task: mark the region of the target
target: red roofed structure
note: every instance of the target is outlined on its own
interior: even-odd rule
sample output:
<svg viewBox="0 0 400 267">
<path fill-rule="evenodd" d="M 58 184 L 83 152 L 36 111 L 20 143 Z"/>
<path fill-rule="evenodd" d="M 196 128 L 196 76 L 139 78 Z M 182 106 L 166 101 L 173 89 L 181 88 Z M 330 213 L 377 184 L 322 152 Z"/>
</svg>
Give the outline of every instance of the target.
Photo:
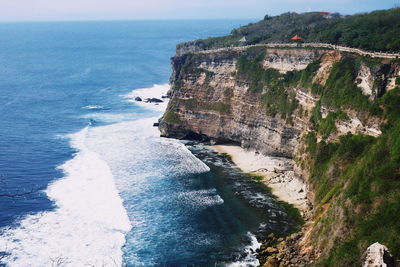
<svg viewBox="0 0 400 267">
<path fill-rule="evenodd" d="M 295 36 L 290 39 L 292 40 L 296 40 L 296 41 L 300 40 L 304 39 L 303 38 L 297 35 L 295 35 Z"/>
</svg>

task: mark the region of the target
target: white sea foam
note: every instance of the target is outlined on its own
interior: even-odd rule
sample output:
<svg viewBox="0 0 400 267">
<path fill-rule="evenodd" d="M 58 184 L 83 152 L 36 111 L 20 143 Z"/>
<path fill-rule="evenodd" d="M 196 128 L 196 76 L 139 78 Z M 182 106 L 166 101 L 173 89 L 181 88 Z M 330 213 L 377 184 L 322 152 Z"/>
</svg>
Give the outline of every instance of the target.
<svg viewBox="0 0 400 267">
<path fill-rule="evenodd" d="M 74 157 L 59 167 L 65 172 L 65 177 L 51 184 L 46 191 L 49 198 L 54 201 L 57 207 L 55 211 L 41 213 L 28 216 L 22 220 L 17 228 L 6 230 L 0 238 L 0 248 L 7 248 L 12 254 L 8 260 L 9 266 L 51 266 L 53 260 L 63 259 L 64 266 L 81 266 L 88 264 L 99 266 L 120 266 L 122 262 L 122 247 L 125 242 L 125 234 L 131 229 L 131 223 L 135 228 L 146 222 L 146 214 L 131 212 L 130 216 L 132 224 L 129 220 L 114 182 L 116 183 L 121 192 L 129 194 L 133 192 L 140 194 L 143 187 L 147 186 L 147 177 L 162 177 L 162 170 L 149 166 L 143 165 L 166 153 L 173 155 L 167 159 L 177 162 L 165 168 L 178 176 L 193 173 L 208 172 L 209 168 L 192 154 L 179 141 L 160 138 L 158 130 L 152 124 L 156 118 L 134 120 L 98 127 L 88 127 L 77 133 L 69 136 L 72 147 L 78 150 Z M 217 205 L 224 201 L 213 191 L 187 193 L 186 200 L 191 206 Z M 140 164 L 141 172 L 131 168 Z"/>
<path fill-rule="evenodd" d="M 225 202 L 224 201 L 217 193 L 216 189 L 211 189 L 207 190 L 196 190 L 184 192 L 180 192 L 178 195 L 182 202 L 187 205 L 191 207 L 191 209 L 203 209 L 212 206 L 217 205 L 221 205 Z"/>
<path fill-rule="evenodd" d="M 104 106 L 98 105 L 88 105 L 82 108 L 85 108 L 83 109 L 94 110 L 99 110 L 104 109 Z"/>
<path fill-rule="evenodd" d="M 209 167 L 191 153 L 181 142 L 171 139 L 160 138 L 158 128 L 151 125 L 159 118 L 155 117 L 131 121 L 125 121 L 115 124 L 98 127 L 94 128 L 88 135 L 88 146 L 90 150 L 94 151 L 107 161 L 113 170 L 118 184 L 123 182 L 125 177 L 138 177 L 139 172 L 129 169 L 139 163 L 140 168 L 141 180 L 145 176 L 163 176 L 159 168 L 142 165 L 147 163 L 149 164 L 154 160 L 159 158 L 164 159 L 169 152 L 173 157 L 166 157 L 171 161 L 177 162 L 163 167 L 165 172 L 169 167 L 173 173 L 177 176 L 188 174 L 199 173 L 210 171 Z M 125 170 L 128 173 L 120 173 Z"/>
<path fill-rule="evenodd" d="M 250 240 L 250 244 L 244 247 L 245 258 L 244 258 L 239 261 L 227 264 L 228 267 L 255 267 L 260 265 L 259 261 L 256 256 L 257 256 L 256 251 L 258 249 L 261 247 L 261 244 L 257 239 L 255 235 L 249 232 L 248 231 L 247 235 Z"/>
<path fill-rule="evenodd" d="M 0 239 L 0 248 L 6 248 L 12 254 L 6 261 L 11 266 L 52 266 L 52 261 L 63 261 L 62 266 L 84 266 L 85 264 L 105 266 L 120 266 L 122 262 L 122 247 L 125 242 L 125 233 L 129 231 L 131 227 L 127 214 L 123 206 L 122 201 L 114 184 L 113 176 L 107 163 L 96 153 L 88 149 L 86 145 L 86 138 L 92 128 L 86 128 L 81 131 L 70 136 L 71 140 L 71 146 L 80 151 L 71 159 L 60 167 L 65 174 L 64 178 L 52 183 L 45 192 L 55 203 L 57 207 L 54 211 L 46 212 L 28 216 L 22 220 L 17 228 L 5 230 Z"/>
<path fill-rule="evenodd" d="M 135 101 L 135 97 L 139 97 L 143 100 L 147 99 L 148 98 L 157 98 L 161 99 L 163 97 L 161 96 L 165 96 L 170 88 L 170 84 L 165 84 L 159 85 L 155 84 L 150 88 L 146 88 L 136 89 L 129 93 L 121 96 L 127 100 L 127 102 L 131 102 L 136 103 L 136 104 L 146 108 L 160 111 L 164 111 L 166 108 L 168 103 L 168 99 L 166 98 L 162 99 L 165 102 L 156 104 L 154 103 L 145 103 L 144 101 L 138 102 L 140 101 Z"/>
<path fill-rule="evenodd" d="M 165 171 L 177 176 L 210 171 L 210 168 L 198 159 L 180 142 L 176 140 L 160 138 L 158 129 L 152 126 L 157 117 L 132 121 L 125 116 L 136 116 L 136 114 L 124 114 L 94 113 L 85 115 L 96 120 L 117 123 L 99 127 L 89 127 L 69 136 L 71 146 L 77 150 L 73 158 L 59 167 L 65 174 L 63 178 L 48 186 L 45 192 L 55 203 L 56 210 L 30 215 L 21 220 L 19 225 L 11 229 L 4 229 L 0 238 L 0 250 L 6 249 L 11 255 L 6 262 L 11 266 L 52 266 L 52 262 L 62 262 L 62 266 L 121 266 L 123 255 L 122 247 L 125 243 L 125 237 L 132 227 L 141 229 L 148 215 L 139 210 L 129 210 L 135 202 L 126 202 L 128 213 L 125 209 L 119 194 L 129 197 L 140 195 L 142 190 L 146 190 L 149 177 L 163 177 Z M 223 204 L 223 200 L 213 190 L 188 192 L 184 197 L 186 202 L 193 206 L 206 206 Z M 151 90 L 147 94 L 145 89 L 134 90 L 144 97 L 155 97 L 163 95 L 169 86 L 155 86 L 158 95 Z M 166 160 L 173 163 L 163 165 L 163 169 L 158 168 L 157 160 Z M 149 104 L 149 108 L 157 110 L 161 107 Z M 135 259 L 135 253 L 129 253 L 129 260 Z M 139 244 L 144 242 L 140 239 L 129 241 Z"/>
<path fill-rule="evenodd" d="M 88 119 L 92 119 L 96 121 L 100 121 L 108 123 L 115 123 L 123 121 L 131 120 L 139 115 L 138 113 L 101 113 L 97 112 L 95 113 L 91 113 L 81 116 L 81 118 Z"/>
</svg>

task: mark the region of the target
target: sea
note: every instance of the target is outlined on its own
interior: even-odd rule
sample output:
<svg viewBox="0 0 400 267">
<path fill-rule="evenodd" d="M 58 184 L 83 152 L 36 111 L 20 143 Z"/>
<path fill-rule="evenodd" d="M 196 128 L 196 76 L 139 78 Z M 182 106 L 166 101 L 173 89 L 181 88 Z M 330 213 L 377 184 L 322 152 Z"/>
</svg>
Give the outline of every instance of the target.
<svg viewBox="0 0 400 267">
<path fill-rule="evenodd" d="M 176 44 L 186 41 L 229 34 L 232 28 L 247 24 L 251 20 L 171 20 L 167 21 L 121 21 L 0 23 L 0 266 L 257 266 L 256 250 L 260 247 L 260 238 L 270 233 L 281 235 L 290 232 L 293 227 L 292 219 L 265 186 L 237 170 L 227 158 L 214 152 L 205 144 L 161 138 L 158 129 L 152 125 L 163 115 L 168 100 L 163 98 L 169 89 L 169 78 L 171 74 L 170 58 L 174 56 Z M 138 96 L 144 99 L 154 97 L 164 99 L 164 103 L 149 103 L 134 101 Z"/>
</svg>

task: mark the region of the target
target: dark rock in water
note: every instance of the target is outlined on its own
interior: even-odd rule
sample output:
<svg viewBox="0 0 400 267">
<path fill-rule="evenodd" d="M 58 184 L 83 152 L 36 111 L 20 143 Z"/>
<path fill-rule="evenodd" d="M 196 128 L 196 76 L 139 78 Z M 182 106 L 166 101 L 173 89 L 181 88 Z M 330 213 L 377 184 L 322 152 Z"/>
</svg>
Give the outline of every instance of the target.
<svg viewBox="0 0 400 267">
<path fill-rule="evenodd" d="M 159 125 L 159 123 L 157 122 L 155 123 L 153 123 L 153 127 L 158 127 Z"/>
<path fill-rule="evenodd" d="M 160 99 L 156 98 L 147 98 L 146 101 L 148 103 L 163 103 L 164 101 Z"/>
<path fill-rule="evenodd" d="M 138 102 L 142 101 L 142 98 L 138 97 L 137 98 L 136 96 L 135 101 L 139 101 Z"/>
</svg>

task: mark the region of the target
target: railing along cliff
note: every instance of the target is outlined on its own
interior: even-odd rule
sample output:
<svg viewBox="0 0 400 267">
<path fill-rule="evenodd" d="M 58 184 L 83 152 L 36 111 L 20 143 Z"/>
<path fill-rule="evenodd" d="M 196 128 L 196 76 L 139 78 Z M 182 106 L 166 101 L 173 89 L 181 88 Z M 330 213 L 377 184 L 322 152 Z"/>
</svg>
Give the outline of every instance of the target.
<svg viewBox="0 0 400 267">
<path fill-rule="evenodd" d="M 287 43 L 269 43 L 265 44 L 259 44 L 243 46 L 233 47 L 227 47 L 214 49 L 194 51 L 186 51 L 177 54 L 182 54 L 192 52 L 205 54 L 224 51 L 242 51 L 252 47 L 256 47 L 279 48 L 283 48 L 287 47 L 294 48 L 300 47 L 301 48 L 326 48 L 345 52 L 356 53 L 360 55 L 367 56 L 374 58 L 400 59 L 400 53 L 392 53 L 374 52 L 370 52 L 359 49 L 323 43 L 303 43 L 299 44 Z"/>
</svg>

